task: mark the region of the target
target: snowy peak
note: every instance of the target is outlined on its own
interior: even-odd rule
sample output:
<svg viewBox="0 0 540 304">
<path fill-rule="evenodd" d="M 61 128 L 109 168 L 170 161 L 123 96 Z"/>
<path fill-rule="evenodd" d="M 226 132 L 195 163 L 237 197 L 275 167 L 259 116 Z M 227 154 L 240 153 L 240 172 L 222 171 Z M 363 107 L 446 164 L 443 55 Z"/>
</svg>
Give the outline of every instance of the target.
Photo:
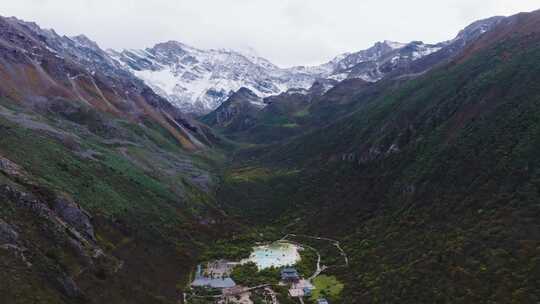
<svg viewBox="0 0 540 304">
<path fill-rule="evenodd" d="M 376 43 L 372 48 L 352 54 L 343 54 L 322 65 L 309 67 L 302 66 L 289 68 L 280 68 L 252 51 L 236 51 L 228 49 L 215 49 L 203 50 L 175 41 L 168 41 L 143 50 L 108 51 L 113 57 L 126 69 L 142 80 L 155 91 L 186 112 L 205 114 L 216 108 L 242 87 L 248 88 L 261 98 L 282 93 L 290 89 L 309 89 L 317 79 L 326 79 L 341 80 L 352 77 L 359 77 L 368 81 L 376 81 L 383 77 L 383 72 L 377 70 L 378 62 L 388 54 L 405 48 L 407 44 L 389 41 Z M 374 63 L 373 67 L 363 72 L 354 69 L 356 65 L 367 62 Z M 412 58 L 416 58 L 428 52 L 420 49 Z"/>
<path fill-rule="evenodd" d="M 120 52 L 110 51 L 109 53 L 128 70 L 144 81 L 158 93 L 184 111 L 201 114 L 206 113 L 216 108 L 234 92 L 245 86 L 259 96 L 263 97 L 279 93 L 293 87 L 309 87 L 315 79 L 309 72 L 295 77 L 296 72 L 281 69 L 265 59 L 252 54 L 246 54 L 227 49 L 218 49 L 202 50 L 174 41 L 169 41 L 144 50 L 125 50 Z"/>
<path fill-rule="evenodd" d="M 391 41 L 387 40 L 383 41 L 382 43 L 385 45 L 393 49 L 399 49 L 405 46 L 406 44 L 398 42 Z"/>
<path fill-rule="evenodd" d="M 443 45 L 432 45 L 417 41 L 414 41 L 408 44 L 390 41 L 376 42 L 371 48 L 354 53 L 348 54 L 334 64 L 333 72 L 329 76 L 329 78 L 341 81 L 350 78 L 359 78 L 370 82 L 374 82 L 380 80 L 388 73 L 401 66 L 405 65 L 437 51 L 441 49 Z"/>
<path fill-rule="evenodd" d="M 82 35 L 80 35 L 69 37 L 71 40 L 77 43 L 81 46 L 86 47 L 93 49 L 99 49 L 99 48 L 98 44 L 90 39 L 86 36 L 81 34 Z"/>
<path fill-rule="evenodd" d="M 507 17 L 500 16 L 493 17 L 477 21 L 471 24 L 461 31 L 458 34 L 453 40 L 449 41 L 449 43 L 454 43 L 458 42 L 462 44 L 465 44 L 471 41 L 476 39 L 480 36 L 494 28 L 497 25 Z"/>
<path fill-rule="evenodd" d="M 400 71 L 413 71 L 421 67 L 425 70 L 444 59 L 460 52 L 466 45 L 494 27 L 503 17 L 495 17 L 476 22 L 461 31 L 455 39 L 437 44 L 427 44 L 420 41 L 404 43 L 387 40 L 375 43 L 372 47 L 357 52 L 341 54 L 328 62 L 317 66 L 300 66 L 288 68 L 281 68 L 261 57 L 253 50 L 236 51 L 229 49 L 201 49 L 176 41 L 169 41 L 157 44 L 151 48 L 140 50 L 109 51 L 110 56 L 126 70 L 142 80 L 157 93 L 185 112 L 205 114 L 215 109 L 243 86 L 261 98 L 279 94 L 292 89 L 300 91 L 307 90 L 318 80 L 327 79 L 338 81 L 354 78 L 358 78 L 368 82 L 376 82 L 389 75 L 393 75 Z M 418 60 L 428 56 L 433 59 L 427 60 Z M 438 57 L 429 55 L 440 52 Z"/>
<path fill-rule="evenodd" d="M 58 35 L 54 30 L 41 29 L 37 24 L 19 20 L 15 18 L 4 18 L 0 16 L 0 58 L 2 69 L 0 77 L 0 94 L 27 105 L 45 110 L 55 104 L 54 111 L 63 110 L 66 103 L 55 103 L 60 100 L 69 101 L 71 109 L 81 106 L 90 108 L 99 112 L 135 121 L 144 118 L 152 120 L 163 127 L 188 151 L 204 148 L 204 135 L 196 123 L 183 114 L 126 69 L 93 41 L 84 35 L 70 37 Z"/>
</svg>

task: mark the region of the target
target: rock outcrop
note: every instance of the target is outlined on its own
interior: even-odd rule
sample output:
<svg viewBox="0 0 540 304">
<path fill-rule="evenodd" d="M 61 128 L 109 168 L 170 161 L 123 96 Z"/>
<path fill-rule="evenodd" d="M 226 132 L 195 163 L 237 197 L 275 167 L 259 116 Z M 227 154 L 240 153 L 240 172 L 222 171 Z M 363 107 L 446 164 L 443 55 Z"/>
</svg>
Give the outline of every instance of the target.
<svg viewBox="0 0 540 304">
<path fill-rule="evenodd" d="M 66 197 L 57 197 L 52 204 L 53 209 L 59 216 L 62 219 L 68 224 L 84 235 L 92 240 L 95 240 L 94 228 L 91 223 L 91 215 L 70 199 Z"/>
<path fill-rule="evenodd" d="M 12 226 L 8 224 L 8 223 L 1 219 L 0 220 L 0 245 L 11 244 L 16 244 L 18 241 L 19 235 Z"/>
</svg>

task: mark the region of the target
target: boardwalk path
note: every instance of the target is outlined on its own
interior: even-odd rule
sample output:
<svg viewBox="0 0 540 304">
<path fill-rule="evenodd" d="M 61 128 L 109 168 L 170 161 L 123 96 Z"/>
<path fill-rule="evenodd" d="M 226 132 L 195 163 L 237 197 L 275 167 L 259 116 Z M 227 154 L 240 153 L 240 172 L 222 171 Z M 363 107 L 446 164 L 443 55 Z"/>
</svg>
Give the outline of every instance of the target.
<svg viewBox="0 0 540 304">
<path fill-rule="evenodd" d="M 272 303 L 273 304 L 278 304 L 277 297 L 274 291 L 269 287 L 265 287 L 265 291 L 269 293 L 271 297 Z"/>
<path fill-rule="evenodd" d="M 287 234 L 280 240 L 283 241 L 295 243 L 313 250 L 317 253 L 318 258 L 317 263 L 317 268 L 315 272 L 312 276 L 308 278 L 308 281 L 311 282 L 325 270 L 331 267 L 349 267 L 349 261 L 348 257 L 346 253 L 341 246 L 340 242 L 337 240 L 323 237 L 304 235 L 291 234 Z M 289 240 L 289 237 L 304 238 L 319 240 L 331 242 L 339 251 L 341 255 L 344 259 L 344 264 L 336 266 L 324 266 L 326 265 L 321 266 L 321 256 L 318 250 L 308 245 L 303 245 L 297 242 Z M 298 298 L 300 304 L 304 304 L 304 301 L 302 297 Z"/>
<path fill-rule="evenodd" d="M 285 241 L 291 241 L 287 239 L 290 237 L 307 238 L 311 239 L 320 240 L 331 242 L 336 248 L 337 248 L 344 259 L 344 264 L 339 266 L 331 266 L 334 267 L 348 267 L 349 265 L 349 261 L 348 257 L 346 253 L 341 246 L 340 242 L 338 240 L 322 237 L 313 236 L 305 235 L 291 234 L 287 234 L 280 240 Z M 320 259 L 320 254 L 319 257 Z"/>
</svg>

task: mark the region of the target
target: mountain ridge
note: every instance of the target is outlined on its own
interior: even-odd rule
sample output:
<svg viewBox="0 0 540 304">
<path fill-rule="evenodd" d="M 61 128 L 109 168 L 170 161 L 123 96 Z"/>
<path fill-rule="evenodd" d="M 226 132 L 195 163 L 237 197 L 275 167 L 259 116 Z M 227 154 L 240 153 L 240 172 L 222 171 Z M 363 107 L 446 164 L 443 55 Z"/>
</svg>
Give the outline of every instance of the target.
<svg viewBox="0 0 540 304">
<path fill-rule="evenodd" d="M 326 63 L 313 66 L 300 66 L 281 68 L 260 56 L 247 54 L 229 49 L 213 49 L 203 50 L 175 41 L 168 41 L 143 50 L 126 50 L 120 51 L 108 50 L 109 54 L 135 75 L 142 79 L 157 92 L 184 111 L 199 114 L 206 114 L 216 108 L 242 86 L 248 88 L 263 98 L 273 95 L 277 95 L 290 89 L 308 89 L 316 80 L 323 79 L 344 80 L 350 78 L 359 78 L 371 82 L 377 82 L 394 71 L 408 68 L 418 60 L 445 49 L 449 56 L 478 36 L 491 29 L 502 17 L 493 17 L 475 22 L 458 33 L 456 37 L 450 40 L 435 44 L 425 44 L 419 41 L 404 43 L 388 41 L 378 42 L 366 50 L 341 54 Z"/>
<path fill-rule="evenodd" d="M 17 19 L 0 18 L 0 247 L 0 294 L 1 303 L 111 303 L 160 304 L 208 302 L 203 298 L 185 296 L 197 265 L 217 259 L 238 260 L 249 255 L 252 245 L 283 238 L 283 234 L 310 235 L 320 255 L 325 275 L 344 288 L 327 294 L 331 303 L 537 303 L 540 299 L 540 153 L 540 11 L 503 18 L 495 17 L 474 23 L 454 39 L 438 44 L 380 42 L 367 51 L 339 56 L 339 72 L 353 76 L 340 81 L 329 78 L 316 79 L 309 88 L 293 88 L 264 98 L 248 87 L 239 87 L 215 110 L 195 121 L 127 69 L 124 64 L 149 71 L 180 64 L 204 71 L 210 68 L 192 55 L 206 52 L 172 41 L 160 44 L 150 52 L 129 51 L 123 63 L 85 36 L 65 37 Z M 245 63 L 249 56 L 222 49 L 214 51 L 226 61 L 220 75 L 242 78 L 226 65 L 230 57 Z M 281 304 L 294 301 L 286 288 L 274 289 Z M 241 70 L 263 71 L 274 66 L 261 58 L 259 65 L 244 66 Z M 336 244 L 317 244 L 315 235 L 331 239 Z M 306 78 L 310 82 L 308 67 L 297 68 Z M 280 273 L 272 271 L 266 275 L 278 281 Z M 346 266 L 339 266 L 346 252 Z"/>
<path fill-rule="evenodd" d="M 535 12 L 509 17 L 498 24 L 493 31 L 469 44 L 461 53 L 424 74 L 411 78 L 390 78 L 371 85 L 351 84 L 353 88 L 332 89 L 321 103 L 313 103 L 304 114 L 303 119 L 338 110 L 338 115 L 325 116 L 319 126 L 269 144 L 246 147 L 234 155 L 235 163 L 230 168 L 220 195 L 233 212 L 246 216 L 254 222 L 268 217 L 298 234 L 325 235 L 340 240 L 350 259 L 351 267 L 331 270 L 331 274 L 348 282 L 343 295 L 332 299 L 335 303 L 536 303 L 540 298 L 540 240 L 540 225 L 534 219 L 539 216 L 540 161 L 538 152 L 540 128 L 540 26 L 540 13 Z M 258 137 L 269 137 L 267 133 L 257 133 Z"/>
<path fill-rule="evenodd" d="M 126 71 L 93 41 L 83 35 L 71 37 L 58 35 L 54 30 L 43 30 L 35 23 L 23 21 L 13 17 L 8 18 L 0 17 L 0 46 L 2 51 L 0 77 L 4 80 L 0 84 L 0 94 L 16 100 L 20 100 L 30 106 L 45 106 L 39 103 L 44 99 L 54 100 L 59 99 L 77 100 L 90 107 L 116 116 L 135 120 L 145 117 L 152 117 L 188 148 L 194 150 L 204 148 L 204 128 L 172 106 L 167 100 L 156 94 L 138 78 Z"/>
<path fill-rule="evenodd" d="M 118 76 L 121 69 L 141 80 L 159 95 L 186 113 L 206 114 L 217 107 L 242 86 L 248 88 L 262 98 L 282 93 L 290 89 L 308 89 L 316 80 L 329 78 L 340 81 L 349 78 L 359 78 L 371 82 L 376 82 L 397 70 L 407 69 L 421 59 L 445 49 L 449 52 L 447 46 L 452 44 L 457 49 L 475 37 L 489 30 L 501 17 L 494 17 L 474 22 L 461 31 L 454 39 L 436 44 L 425 44 L 419 41 L 404 43 L 388 41 L 378 42 L 366 50 L 341 54 L 324 64 L 313 66 L 301 66 L 282 68 L 251 52 L 241 52 L 230 49 L 212 49 L 204 50 L 173 40 L 157 44 L 150 48 L 139 50 L 103 50 L 93 41 L 83 34 L 71 37 L 58 35 L 54 30 L 41 30 L 36 23 L 27 23 L 30 28 L 39 29 L 46 38 L 63 47 L 70 47 L 72 55 L 77 52 L 76 47 L 93 50 L 85 62 L 95 70 L 96 57 Z M 425 64 L 424 69 L 430 66 Z"/>
<path fill-rule="evenodd" d="M 353 100 L 354 94 L 363 94 L 367 91 L 377 95 L 377 83 L 387 81 L 405 81 L 416 78 L 431 70 L 444 65 L 461 56 L 481 38 L 502 23 L 505 18 L 496 16 L 474 22 L 463 30 L 458 33 L 455 38 L 435 45 L 426 45 L 421 42 L 415 41 L 405 44 L 387 41 L 376 43 L 372 48 L 344 56 L 339 60 L 335 61 L 334 75 L 327 78 L 321 78 L 313 83 L 323 84 L 323 90 L 317 94 L 313 95 L 313 91 L 302 89 L 294 90 L 290 89 L 284 93 L 264 98 L 267 103 L 276 102 L 276 106 L 262 109 L 257 113 L 254 108 L 249 110 L 250 123 L 243 125 L 243 129 L 235 126 L 234 130 L 225 125 L 216 124 L 212 121 L 202 120 L 240 141 L 244 137 L 260 142 L 269 142 L 290 137 L 314 128 L 318 128 L 338 118 L 346 113 L 347 104 Z M 295 97 L 291 97 L 286 92 L 296 93 Z M 235 115 L 241 118 L 242 114 L 236 111 Z M 281 136 L 274 136 L 280 129 Z"/>
</svg>

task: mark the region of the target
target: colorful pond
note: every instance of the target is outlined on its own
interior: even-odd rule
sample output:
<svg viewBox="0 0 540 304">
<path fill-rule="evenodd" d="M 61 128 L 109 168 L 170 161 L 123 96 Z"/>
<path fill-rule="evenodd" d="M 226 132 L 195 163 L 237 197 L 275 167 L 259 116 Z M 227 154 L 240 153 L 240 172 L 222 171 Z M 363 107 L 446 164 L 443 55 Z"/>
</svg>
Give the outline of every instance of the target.
<svg viewBox="0 0 540 304">
<path fill-rule="evenodd" d="M 256 264 L 260 270 L 272 267 L 281 267 L 294 265 L 301 260 L 299 252 L 300 247 L 296 245 L 284 242 L 277 242 L 267 245 L 257 246 L 253 248 L 253 251 L 248 259 L 243 260 L 242 263 L 252 262 Z"/>
</svg>

